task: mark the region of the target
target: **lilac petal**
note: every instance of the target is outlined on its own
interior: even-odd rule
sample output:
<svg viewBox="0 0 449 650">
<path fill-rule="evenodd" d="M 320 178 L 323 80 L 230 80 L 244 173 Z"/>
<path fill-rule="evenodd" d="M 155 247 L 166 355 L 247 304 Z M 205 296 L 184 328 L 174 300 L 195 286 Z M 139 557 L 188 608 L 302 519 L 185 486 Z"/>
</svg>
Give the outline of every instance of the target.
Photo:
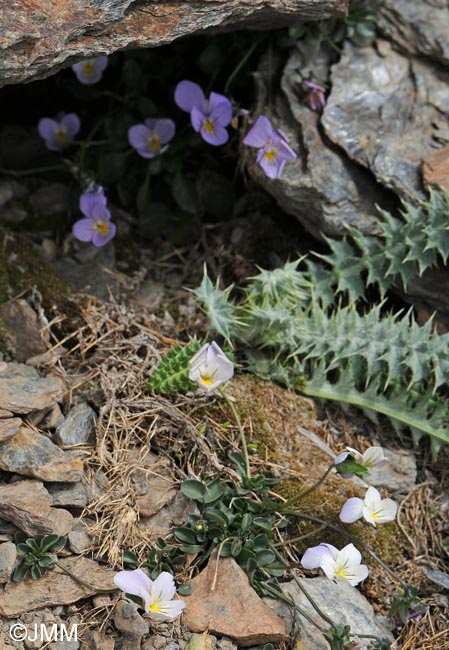
<svg viewBox="0 0 449 650">
<path fill-rule="evenodd" d="M 109 210 L 105 206 L 100 203 L 97 203 L 93 205 L 91 213 L 91 218 L 95 221 L 110 221 L 111 217 Z"/>
<path fill-rule="evenodd" d="M 229 140 L 229 135 L 226 129 L 221 126 L 216 125 L 213 133 L 208 133 L 202 126 L 200 133 L 204 140 L 210 144 L 214 146 L 219 146 L 224 144 Z"/>
<path fill-rule="evenodd" d="M 227 101 L 217 104 L 209 113 L 210 118 L 218 127 L 225 127 L 229 125 L 232 119 L 232 107 L 231 102 Z"/>
<path fill-rule="evenodd" d="M 102 72 L 107 68 L 108 64 L 108 56 L 106 55 L 101 55 L 95 58 L 95 67 Z"/>
<path fill-rule="evenodd" d="M 320 544 L 319 546 L 313 547 L 307 549 L 304 554 L 300 561 L 303 568 L 308 569 L 313 569 L 321 567 L 323 560 L 323 558 L 328 556 L 332 559 L 332 550 L 333 548 L 338 555 L 338 550 L 331 545 L 325 544 Z"/>
<path fill-rule="evenodd" d="M 263 155 L 259 163 L 260 166 L 268 177 L 274 179 L 278 178 L 280 161 L 278 156 L 276 156 L 274 161 L 268 161 Z"/>
<path fill-rule="evenodd" d="M 199 85 L 193 82 L 187 80 L 179 82 L 175 90 L 175 102 L 181 110 L 190 113 L 194 106 L 204 110 L 205 106 L 205 97 L 203 91 Z"/>
<path fill-rule="evenodd" d="M 66 130 L 71 139 L 73 139 L 79 131 L 81 125 L 79 117 L 75 113 L 71 113 L 66 115 L 61 119 L 60 123 Z"/>
<path fill-rule="evenodd" d="M 140 569 L 136 569 L 131 571 L 121 571 L 116 574 L 113 579 L 115 585 L 121 590 L 132 595 L 140 596 L 141 591 L 144 590 L 150 592 L 153 584 L 153 581 Z"/>
<path fill-rule="evenodd" d="M 172 574 L 171 573 L 163 571 L 154 582 L 150 593 L 152 602 L 165 601 L 171 601 L 176 593 L 176 588 Z"/>
<path fill-rule="evenodd" d="M 103 246 L 113 239 L 116 233 L 116 227 L 114 223 L 110 222 L 108 224 L 108 231 L 106 234 L 102 234 L 97 231 L 95 231 L 92 238 L 92 242 L 94 246 L 99 247 Z M 130 593 L 132 592 L 127 592 Z"/>
<path fill-rule="evenodd" d="M 139 124 L 133 126 L 129 128 L 128 133 L 128 138 L 130 145 L 136 149 L 148 150 L 148 140 L 150 136 L 150 131 L 149 127 Z"/>
<path fill-rule="evenodd" d="M 348 499 L 342 508 L 339 516 L 341 521 L 348 523 L 352 523 L 360 519 L 363 515 L 363 508 L 364 504 L 363 500 L 357 497 L 352 498 Z"/>
<path fill-rule="evenodd" d="M 192 109 L 190 117 L 191 117 L 191 122 L 192 126 L 196 132 L 200 131 L 203 123 L 207 117 L 201 109 L 195 106 Z"/>
<path fill-rule="evenodd" d="M 336 457 L 334 463 L 336 465 L 346 460 L 349 455 L 349 453 L 350 452 L 346 451 L 344 452 L 343 452 Z"/>
<path fill-rule="evenodd" d="M 86 218 L 77 221 L 73 226 L 72 231 L 76 239 L 83 242 L 88 242 L 92 240 L 93 234 L 93 222 L 90 218 Z"/>
<path fill-rule="evenodd" d="M 279 139 L 277 143 L 278 146 L 280 150 L 280 155 L 286 159 L 292 159 L 297 158 L 297 154 L 294 151 L 284 139 Z"/>
<path fill-rule="evenodd" d="M 220 115 L 220 120 L 224 120 L 219 124 L 222 126 L 228 126 L 232 119 L 232 105 L 230 101 L 226 96 L 217 93 L 211 92 L 209 100 L 208 111 L 209 115 L 215 119 Z M 219 113 L 215 113 L 219 107 L 220 107 Z"/>
<path fill-rule="evenodd" d="M 87 217 L 91 218 L 94 208 L 99 205 L 106 207 L 106 198 L 103 192 L 96 192 L 94 193 L 83 193 L 80 197 L 80 211 Z"/>
<path fill-rule="evenodd" d="M 264 116 L 259 116 L 255 123 L 243 140 L 243 143 L 249 146 L 260 148 L 265 146 L 269 140 L 273 132 L 273 128 L 269 119 Z"/>
<path fill-rule="evenodd" d="M 39 134 L 42 138 L 46 140 L 50 140 L 54 139 L 54 132 L 58 127 L 58 123 L 54 119 L 48 118 L 43 118 L 39 120 L 38 126 L 38 130 Z"/>
<path fill-rule="evenodd" d="M 170 119 L 157 119 L 154 128 L 154 133 L 159 136 L 160 140 L 162 144 L 167 144 L 173 138 L 175 134 L 176 128 L 174 121 Z"/>
</svg>

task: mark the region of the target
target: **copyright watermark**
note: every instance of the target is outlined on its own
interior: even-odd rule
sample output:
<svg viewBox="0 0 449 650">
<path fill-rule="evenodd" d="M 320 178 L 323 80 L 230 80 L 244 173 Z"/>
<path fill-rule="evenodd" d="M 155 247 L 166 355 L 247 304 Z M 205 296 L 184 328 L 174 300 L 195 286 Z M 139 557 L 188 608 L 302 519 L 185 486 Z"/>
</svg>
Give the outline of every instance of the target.
<svg viewBox="0 0 449 650">
<path fill-rule="evenodd" d="M 56 624 L 58 623 L 47 624 L 43 623 L 26 625 L 21 623 L 15 623 L 10 627 L 9 632 L 10 639 L 14 642 L 28 641 L 33 642 L 39 641 L 42 643 L 47 643 L 51 641 L 78 640 L 77 635 L 77 624 L 72 624 L 70 627 L 65 624 Z"/>
</svg>

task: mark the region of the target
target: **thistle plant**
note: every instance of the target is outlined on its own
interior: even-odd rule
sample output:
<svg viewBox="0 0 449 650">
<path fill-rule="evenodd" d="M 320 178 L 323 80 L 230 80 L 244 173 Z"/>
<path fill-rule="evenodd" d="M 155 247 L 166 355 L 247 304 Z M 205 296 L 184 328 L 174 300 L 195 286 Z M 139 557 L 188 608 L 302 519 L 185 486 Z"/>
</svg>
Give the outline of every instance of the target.
<svg viewBox="0 0 449 650">
<path fill-rule="evenodd" d="M 154 371 L 147 384 L 147 389 L 156 393 L 161 394 L 184 393 L 195 388 L 196 384 L 189 377 L 189 367 L 188 362 L 199 350 L 201 346 L 201 342 L 193 337 L 186 346 L 178 345 L 171 349 L 162 359 L 160 363 Z"/>
</svg>

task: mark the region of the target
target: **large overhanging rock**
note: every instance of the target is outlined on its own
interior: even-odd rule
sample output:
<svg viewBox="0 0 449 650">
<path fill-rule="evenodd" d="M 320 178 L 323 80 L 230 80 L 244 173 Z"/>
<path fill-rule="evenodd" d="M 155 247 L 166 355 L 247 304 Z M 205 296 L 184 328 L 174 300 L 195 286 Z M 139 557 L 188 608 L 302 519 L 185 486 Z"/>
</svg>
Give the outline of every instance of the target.
<svg viewBox="0 0 449 650">
<path fill-rule="evenodd" d="M 123 49 L 162 45 L 184 36 L 193 35 L 208 29 L 227 29 L 231 27 L 266 28 L 293 24 L 305 20 L 320 20 L 333 16 L 344 15 L 347 9 L 348 0 L 171 0 L 150 1 L 134 0 L 22 0 L 0 13 L 0 86 L 46 77 L 61 69 L 82 59 Z"/>
</svg>

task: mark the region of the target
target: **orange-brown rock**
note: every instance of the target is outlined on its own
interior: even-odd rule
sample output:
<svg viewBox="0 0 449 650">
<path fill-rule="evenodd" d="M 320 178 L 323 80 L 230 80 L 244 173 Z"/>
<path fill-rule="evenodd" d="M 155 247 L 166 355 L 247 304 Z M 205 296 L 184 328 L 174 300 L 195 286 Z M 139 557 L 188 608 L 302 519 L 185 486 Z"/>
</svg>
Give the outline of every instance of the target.
<svg viewBox="0 0 449 650">
<path fill-rule="evenodd" d="M 192 594 L 184 598 L 186 604 L 184 622 L 191 631 L 201 633 L 205 631 L 231 638 L 240 646 L 250 646 L 264 643 L 285 641 L 289 640 L 284 621 L 271 610 L 259 597 L 249 583 L 248 577 L 232 558 L 220 558 L 217 565 L 217 557 L 213 556 L 204 570 L 192 580 Z"/>
<path fill-rule="evenodd" d="M 445 190 L 449 190 L 449 146 L 447 146 L 432 152 L 423 159 L 422 166 L 423 181 L 426 188 L 430 189 Z"/>
<path fill-rule="evenodd" d="M 0 85 L 16 83 L 45 77 L 84 58 L 110 53 L 125 48 L 152 47 L 169 43 L 178 38 L 202 32 L 207 29 L 228 29 L 232 26 L 239 27 L 272 27 L 296 24 L 304 20 L 319 20 L 338 15 L 344 15 L 347 9 L 348 0 L 232 0 L 220 0 L 213 2 L 205 0 L 85 0 L 17 0 L 14 5 L 0 13 Z"/>
</svg>

